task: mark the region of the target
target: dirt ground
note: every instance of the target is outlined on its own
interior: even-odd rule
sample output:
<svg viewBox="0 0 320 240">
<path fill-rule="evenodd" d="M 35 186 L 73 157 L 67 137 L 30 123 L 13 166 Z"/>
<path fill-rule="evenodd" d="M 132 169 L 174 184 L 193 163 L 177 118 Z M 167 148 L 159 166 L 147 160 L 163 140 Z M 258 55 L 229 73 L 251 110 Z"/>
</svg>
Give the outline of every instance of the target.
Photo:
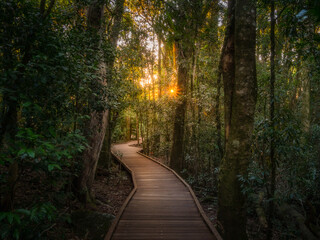
<svg viewBox="0 0 320 240">
<path fill-rule="evenodd" d="M 131 191 L 133 187 L 131 176 L 118 165 L 114 165 L 109 173 L 107 170 L 99 168 L 97 172 L 96 178 L 94 183 L 93 188 L 96 200 L 95 205 L 87 208 L 89 210 L 104 216 L 111 216 L 113 219 L 117 214 L 125 200 Z M 64 239 L 84 240 L 87 239 L 100 239 L 101 236 L 105 235 L 107 231 L 102 229 L 102 235 L 99 237 L 95 237 L 96 232 L 101 230 L 97 227 L 101 222 L 99 223 L 94 223 L 92 226 L 92 231 L 88 233 L 83 235 L 79 230 L 78 232 L 79 227 L 74 224 L 64 225 L 60 230 L 67 234 L 65 235 Z M 76 204 L 72 211 L 75 212 L 82 209 L 82 205 Z M 103 218 L 99 221 L 110 221 L 106 228 L 110 227 L 111 222 L 112 224 L 112 219 L 108 218 L 104 219 Z M 88 220 L 84 220 L 83 224 L 89 227 L 90 221 L 91 221 L 89 217 Z M 85 219 L 88 214 L 86 213 Z M 89 220 L 89 223 L 85 222 Z M 94 218 L 99 219 L 94 216 Z M 76 224 L 79 225 L 77 221 Z M 80 229 L 81 231 L 81 226 L 80 224 Z"/>
<path fill-rule="evenodd" d="M 109 171 L 102 168 L 98 168 L 96 178 L 93 187 L 93 191 L 96 199 L 95 203 L 85 207 L 71 194 L 71 185 L 69 190 L 64 189 L 63 192 L 59 192 L 60 187 L 48 184 L 44 181 L 46 176 L 27 169 L 21 174 L 21 178 L 17 185 L 15 201 L 16 208 L 24 208 L 28 209 L 34 202 L 53 202 L 57 209 L 57 219 L 49 225 L 41 234 L 41 239 L 49 239 L 56 240 L 73 239 L 77 240 L 88 239 L 100 239 L 95 237 L 90 236 L 90 233 L 83 234 L 78 231 L 80 225 L 77 221 L 82 218 L 82 223 L 89 226 L 88 220 L 92 213 L 97 222 L 93 224 L 100 225 L 106 229 L 101 229 L 101 235 L 106 233 L 110 224 L 120 209 L 123 203 L 131 191 L 133 187 L 130 175 L 121 168 L 119 164 L 114 163 Z M 74 218 L 76 212 L 80 217 Z M 103 225 L 107 220 L 109 225 Z M 92 225 L 93 231 L 96 231 Z"/>
</svg>

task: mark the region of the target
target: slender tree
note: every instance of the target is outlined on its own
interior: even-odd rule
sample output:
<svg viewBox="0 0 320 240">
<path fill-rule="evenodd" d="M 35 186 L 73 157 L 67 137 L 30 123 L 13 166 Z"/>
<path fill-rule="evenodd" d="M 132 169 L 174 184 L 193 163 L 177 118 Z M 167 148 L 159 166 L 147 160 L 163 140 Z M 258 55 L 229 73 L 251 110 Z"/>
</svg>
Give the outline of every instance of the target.
<svg viewBox="0 0 320 240">
<path fill-rule="evenodd" d="M 194 46 L 198 31 L 206 19 L 208 11 L 210 10 L 213 5 L 213 1 L 189 1 L 181 0 L 176 2 L 168 4 L 170 19 L 174 19 L 174 21 L 168 23 L 173 26 L 174 34 L 176 53 L 177 71 L 177 87 L 180 94 L 178 103 L 175 110 L 172 148 L 170 158 L 170 167 L 177 171 L 182 170 L 184 161 L 185 116 L 187 109 L 187 102 L 186 95 L 188 87 L 189 71 L 189 64 L 192 59 Z"/>
<path fill-rule="evenodd" d="M 176 48 L 178 53 L 177 57 L 178 67 L 178 77 L 177 86 L 179 90 L 180 96 L 179 102 L 177 106 L 176 106 L 174 122 L 173 141 L 170 158 L 170 167 L 177 171 L 181 170 L 183 166 L 184 156 L 184 149 L 183 145 L 184 141 L 185 121 L 186 108 L 187 104 L 186 97 L 187 86 L 188 76 L 188 68 L 187 63 L 190 51 L 190 49 L 183 45 L 190 45 L 183 42 L 176 42 Z"/>
<path fill-rule="evenodd" d="M 125 0 L 118 0 L 115 4 L 113 11 L 114 20 L 113 21 L 108 39 L 107 40 L 114 53 L 117 47 L 119 35 L 121 28 L 121 24 L 124 11 L 124 6 Z M 107 166 L 110 166 L 111 162 L 111 140 L 113 131 L 118 114 L 117 112 L 113 112 L 112 108 L 108 110 L 107 128 L 104 140 L 103 154 L 103 158 L 106 162 Z M 115 59 L 115 54 L 114 54 L 106 58 L 107 74 L 107 83 L 109 87 L 113 84 L 113 80 L 114 72 L 113 74 Z"/>
<path fill-rule="evenodd" d="M 269 213 L 268 222 L 269 230 L 267 235 L 267 239 L 272 239 L 273 226 L 274 206 L 274 202 L 273 197 L 274 199 L 275 190 L 276 182 L 275 184 L 276 174 L 276 170 L 275 147 L 275 118 L 274 114 L 275 108 L 275 97 L 274 93 L 275 83 L 275 7 L 274 0 L 271 0 L 271 9 L 270 16 L 271 20 L 270 37 L 271 44 L 270 55 L 270 125 L 271 129 L 270 144 L 270 151 L 271 173 L 271 180 L 270 193 L 269 200 L 270 198 L 269 209 Z"/>
</svg>

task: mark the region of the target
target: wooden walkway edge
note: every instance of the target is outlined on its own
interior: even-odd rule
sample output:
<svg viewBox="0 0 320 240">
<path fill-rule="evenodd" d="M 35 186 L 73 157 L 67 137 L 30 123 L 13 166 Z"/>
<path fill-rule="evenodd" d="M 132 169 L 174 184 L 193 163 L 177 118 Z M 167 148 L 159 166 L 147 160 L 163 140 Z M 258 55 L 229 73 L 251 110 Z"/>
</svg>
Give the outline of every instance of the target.
<svg viewBox="0 0 320 240">
<path fill-rule="evenodd" d="M 116 159 L 131 175 L 134 187 L 119 211 L 110 228 L 104 240 L 119 239 L 202 239 L 210 239 L 223 240 L 206 215 L 192 189 L 175 171 L 158 161 L 131 148 L 130 155 L 124 155 L 124 159 L 120 159 L 114 152 L 112 154 Z M 157 183 L 162 181 L 164 182 L 168 181 L 168 188 L 172 187 L 169 193 L 169 198 L 159 195 L 159 200 L 154 197 L 150 197 L 150 191 L 159 192 L 163 191 L 163 184 Z M 175 189 L 181 190 L 181 186 L 185 187 L 187 191 L 177 193 L 180 197 L 175 197 Z M 138 186 L 134 167 L 139 174 L 139 186 Z M 121 144 L 124 150 L 129 149 L 129 145 Z M 160 167 L 157 167 L 146 160 L 150 160 Z M 159 179 L 150 178 L 154 173 Z M 151 165 L 153 173 L 147 172 Z M 162 179 L 163 171 L 166 177 Z M 163 194 L 167 196 L 168 192 Z M 156 186 L 152 186 L 154 182 Z"/>
<path fill-rule="evenodd" d="M 109 229 L 106 236 L 105 235 L 105 240 L 111 240 L 113 234 L 115 230 L 124 211 L 130 200 L 131 200 L 137 189 L 137 186 L 134 172 L 123 162 L 121 160 L 114 152 L 111 152 L 112 156 L 130 173 L 132 180 L 134 188 L 132 190 L 121 207 L 116 217 L 113 221 L 112 224 Z"/>
</svg>

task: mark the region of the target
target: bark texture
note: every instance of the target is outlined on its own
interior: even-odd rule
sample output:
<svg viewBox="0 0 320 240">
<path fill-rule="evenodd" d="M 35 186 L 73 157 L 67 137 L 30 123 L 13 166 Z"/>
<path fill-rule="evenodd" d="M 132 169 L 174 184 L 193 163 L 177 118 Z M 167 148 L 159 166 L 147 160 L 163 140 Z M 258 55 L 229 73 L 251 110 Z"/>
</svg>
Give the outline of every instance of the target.
<svg viewBox="0 0 320 240">
<path fill-rule="evenodd" d="M 187 95 L 186 95 L 188 87 L 189 71 L 189 66 L 193 56 L 193 49 L 195 49 L 195 43 L 198 35 L 198 31 L 206 19 L 208 11 L 213 7 L 213 1 L 178 1 L 175 9 L 170 6 L 170 12 L 171 10 L 175 21 L 170 23 L 175 26 L 173 30 L 174 34 L 176 52 L 174 49 L 174 56 L 176 53 L 177 59 L 174 58 L 174 67 L 175 65 L 175 59 L 178 67 L 177 85 L 179 93 L 179 101 L 176 107 L 173 134 L 173 141 L 170 158 L 170 167 L 178 172 L 183 169 L 184 159 L 185 117 L 187 109 Z"/>
<path fill-rule="evenodd" d="M 225 112 L 224 116 L 225 126 L 225 147 L 229 136 L 230 127 L 231 123 L 232 101 L 232 97 L 234 89 L 235 74 L 234 45 L 235 23 L 235 4 L 236 0 L 229 0 L 228 5 L 227 19 L 228 21 L 225 36 L 222 52 L 220 63 L 220 71 L 222 72 L 224 88 L 224 98 Z"/>
<path fill-rule="evenodd" d="M 114 10 L 114 22 L 112 26 L 111 32 L 108 40 L 110 44 L 114 51 L 116 50 L 120 31 L 121 30 L 121 26 L 122 18 L 124 10 L 124 6 L 125 0 L 117 0 L 116 3 Z M 107 163 L 109 167 L 111 163 L 111 153 L 112 135 L 115 124 L 112 121 L 116 119 L 111 118 L 111 109 L 109 109 L 109 114 L 107 124 L 107 129 L 106 133 L 105 138 L 106 143 L 104 143 L 106 147 L 104 150 L 105 150 L 107 158 L 106 157 Z M 113 77 L 113 73 L 115 58 L 115 54 L 109 58 L 106 63 L 107 69 L 107 78 L 108 86 L 112 84 Z M 116 118 L 118 113 L 113 113 L 112 115 Z"/>
<path fill-rule="evenodd" d="M 270 125 L 271 129 L 270 150 L 271 174 L 271 180 L 270 193 L 269 200 L 274 198 L 275 191 L 276 185 L 275 181 L 276 179 L 276 170 L 275 147 L 275 137 L 274 133 L 275 129 L 275 118 L 274 114 L 275 110 L 275 97 L 274 93 L 275 81 L 275 7 L 274 0 L 271 0 L 271 9 L 270 16 L 271 20 L 270 43 L 271 41 L 270 58 Z M 268 220 L 269 230 L 267 236 L 267 240 L 272 239 L 273 231 L 273 226 L 274 206 L 274 202 L 275 201 L 271 200 L 269 204 L 269 215 Z"/>
<path fill-rule="evenodd" d="M 255 53 L 255 17 L 256 13 L 254 1 L 249 0 L 238 0 L 235 2 L 234 41 L 234 63 L 235 65 L 234 86 L 232 91 L 226 91 L 227 94 L 232 94 L 225 96 L 225 106 L 230 112 L 230 118 L 228 119 L 230 123 L 227 137 L 225 154 L 221 164 L 219 178 L 219 198 L 218 202 L 219 206 L 218 219 L 222 226 L 221 233 L 224 240 L 239 239 L 247 239 L 246 230 L 246 216 L 245 197 L 241 191 L 241 183 L 238 176 L 246 177 L 248 167 L 251 154 L 250 150 L 257 93 Z M 233 4 L 229 2 L 229 6 L 232 13 Z M 229 84 L 224 77 L 225 86 Z"/>
<path fill-rule="evenodd" d="M 309 133 L 310 131 L 311 118 L 310 115 L 311 103 L 310 98 L 311 94 L 311 87 L 310 80 L 307 76 L 306 78 L 306 74 L 302 74 L 304 75 L 304 77 L 302 85 L 303 89 L 302 96 L 302 106 L 303 104 L 302 110 L 303 122 L 302 120 L 303 126 L 303 128 L 304 132 Z"/>
<path fill-rule="evenodd" d="M 84 203 L 92 202 L 93 199 L 91 191 L 91 187 L 93 183 L 95 175 L 97 165 L 105 133 L 108 113 L 107 111 L 95 111 L 92 112 L 88 128 L 87 135 L 88 143 L 89 147 L 84 151 L 82 158 L 82 170 L 77 180 L 77 187 L 76 191 L 80 200 Z M 94 2 L 89 8 L 87 14 L 87 24 L 92 33 L 98 36 L 102 31 L 102 24 L 104 5 L 98 2 Z M 106 67 L 102 57 L 101 55 L 100 70 L 100 75 L 103 86 L 106 84 L 105 78 L 106 76 Z M 100 48 L 102 39 L 102 35 L 96 43 L 96 50 L 97 54 L 102 55 L 102 52 Z"/>
<path fill-rule="evenodd" d="M 178 74 L 178 81 L 177 86 L 180 94 L 179 98 L 180 98 L 175 111 L 174 129 L 173 136 L 173 143 L 171 151 L 170 160 L 170 167 L 175 170 L 179 172 L 183 168 L 184 156 L 184 149 L 183 145 L 184 141 L 185 123 L 185 116 L 187 104 L 186 94 L 187 90 L 188 74 L 188 49 L 184 48 L 185 43 L 181 42 L 176 42 L 175 46 L 177 54 Z"/>
<path fill-rule="evenodd" d="M 80 200 L 84 203 L 93 202 L 93 196 L 91 189 L 95 176 L 97 166 L 104 139 L 106 134 L 109 121 L 109 109 L 100 112 L 96 111 L 91 113 L 91 117 L 89 125 L 88 136 L 89 147 L 84 152 L 82 157 L 83 159 L 82 171 L 78 179 L 77 190 Z M 114 63 L 114 56 L 106 62 L 102 52 L 101 45 L 103 40 L 104 24 L 102 24 L 104 8 L 104 4 L 97 2 L 89 6 L 87 23 L 90 28 L 100 32 L 100 39 L 97 48 L 97 53 L 101 55 L 100 69 L 100 73 L 103 85 L 106 86 L 111 75 Z M 111 31 L 109 40 L 113 48 L 116 48 L 118 37 L 120 30 L 123 11 L 124 0 L 117 0 L 115 8 L 116 14 L 114 18 L 114 23 Z M 109 144 L 108 140 L 107 144 Z"/>
</svg>

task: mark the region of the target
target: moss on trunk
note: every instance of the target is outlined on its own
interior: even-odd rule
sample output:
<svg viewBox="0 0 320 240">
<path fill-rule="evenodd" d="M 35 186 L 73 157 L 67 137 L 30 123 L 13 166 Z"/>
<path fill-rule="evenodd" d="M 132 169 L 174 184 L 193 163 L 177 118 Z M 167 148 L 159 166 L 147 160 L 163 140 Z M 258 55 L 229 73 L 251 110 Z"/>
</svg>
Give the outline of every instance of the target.
<svg viewBox="0 0 320 240">
<path fill-rule="evenodd" d="M 232 91 L 227 91 L 231 96 L 225 96 L 225 106 L 231 114 L 229 119 L 230 123 L 229 130 L 226 135 L 227 140 L 225 154 L 221 164 L 219 178 L 219 206 L 218 219 L 224 228 L 220 230 L 224 239 L 247 239 L 246 230 L 246 216 L 245 197 L 241 190 L 241 184 L 239 177 L 246 177 L 251 153 L 250 149 L 251 145 L 251 137 L 253 129 L 254 117 L 257 92 L 256 74 L 255 53 L 255 6 L 253 2 L 249 0 L 239 0 L 229 4 L 229 13 L 232 14 L 232 7 L 235 6 L 234 15 L 235 26 L 234 31 L 234 53 L 233 60 L 235 64 L 234 86 Z M 230 83 L 224 78 L 225 86 Z M 233 17 L 229 16 L 229 21 L 232 21 Z M 227 79 L 232 82 L 232 79 Z"/>
</svg>

